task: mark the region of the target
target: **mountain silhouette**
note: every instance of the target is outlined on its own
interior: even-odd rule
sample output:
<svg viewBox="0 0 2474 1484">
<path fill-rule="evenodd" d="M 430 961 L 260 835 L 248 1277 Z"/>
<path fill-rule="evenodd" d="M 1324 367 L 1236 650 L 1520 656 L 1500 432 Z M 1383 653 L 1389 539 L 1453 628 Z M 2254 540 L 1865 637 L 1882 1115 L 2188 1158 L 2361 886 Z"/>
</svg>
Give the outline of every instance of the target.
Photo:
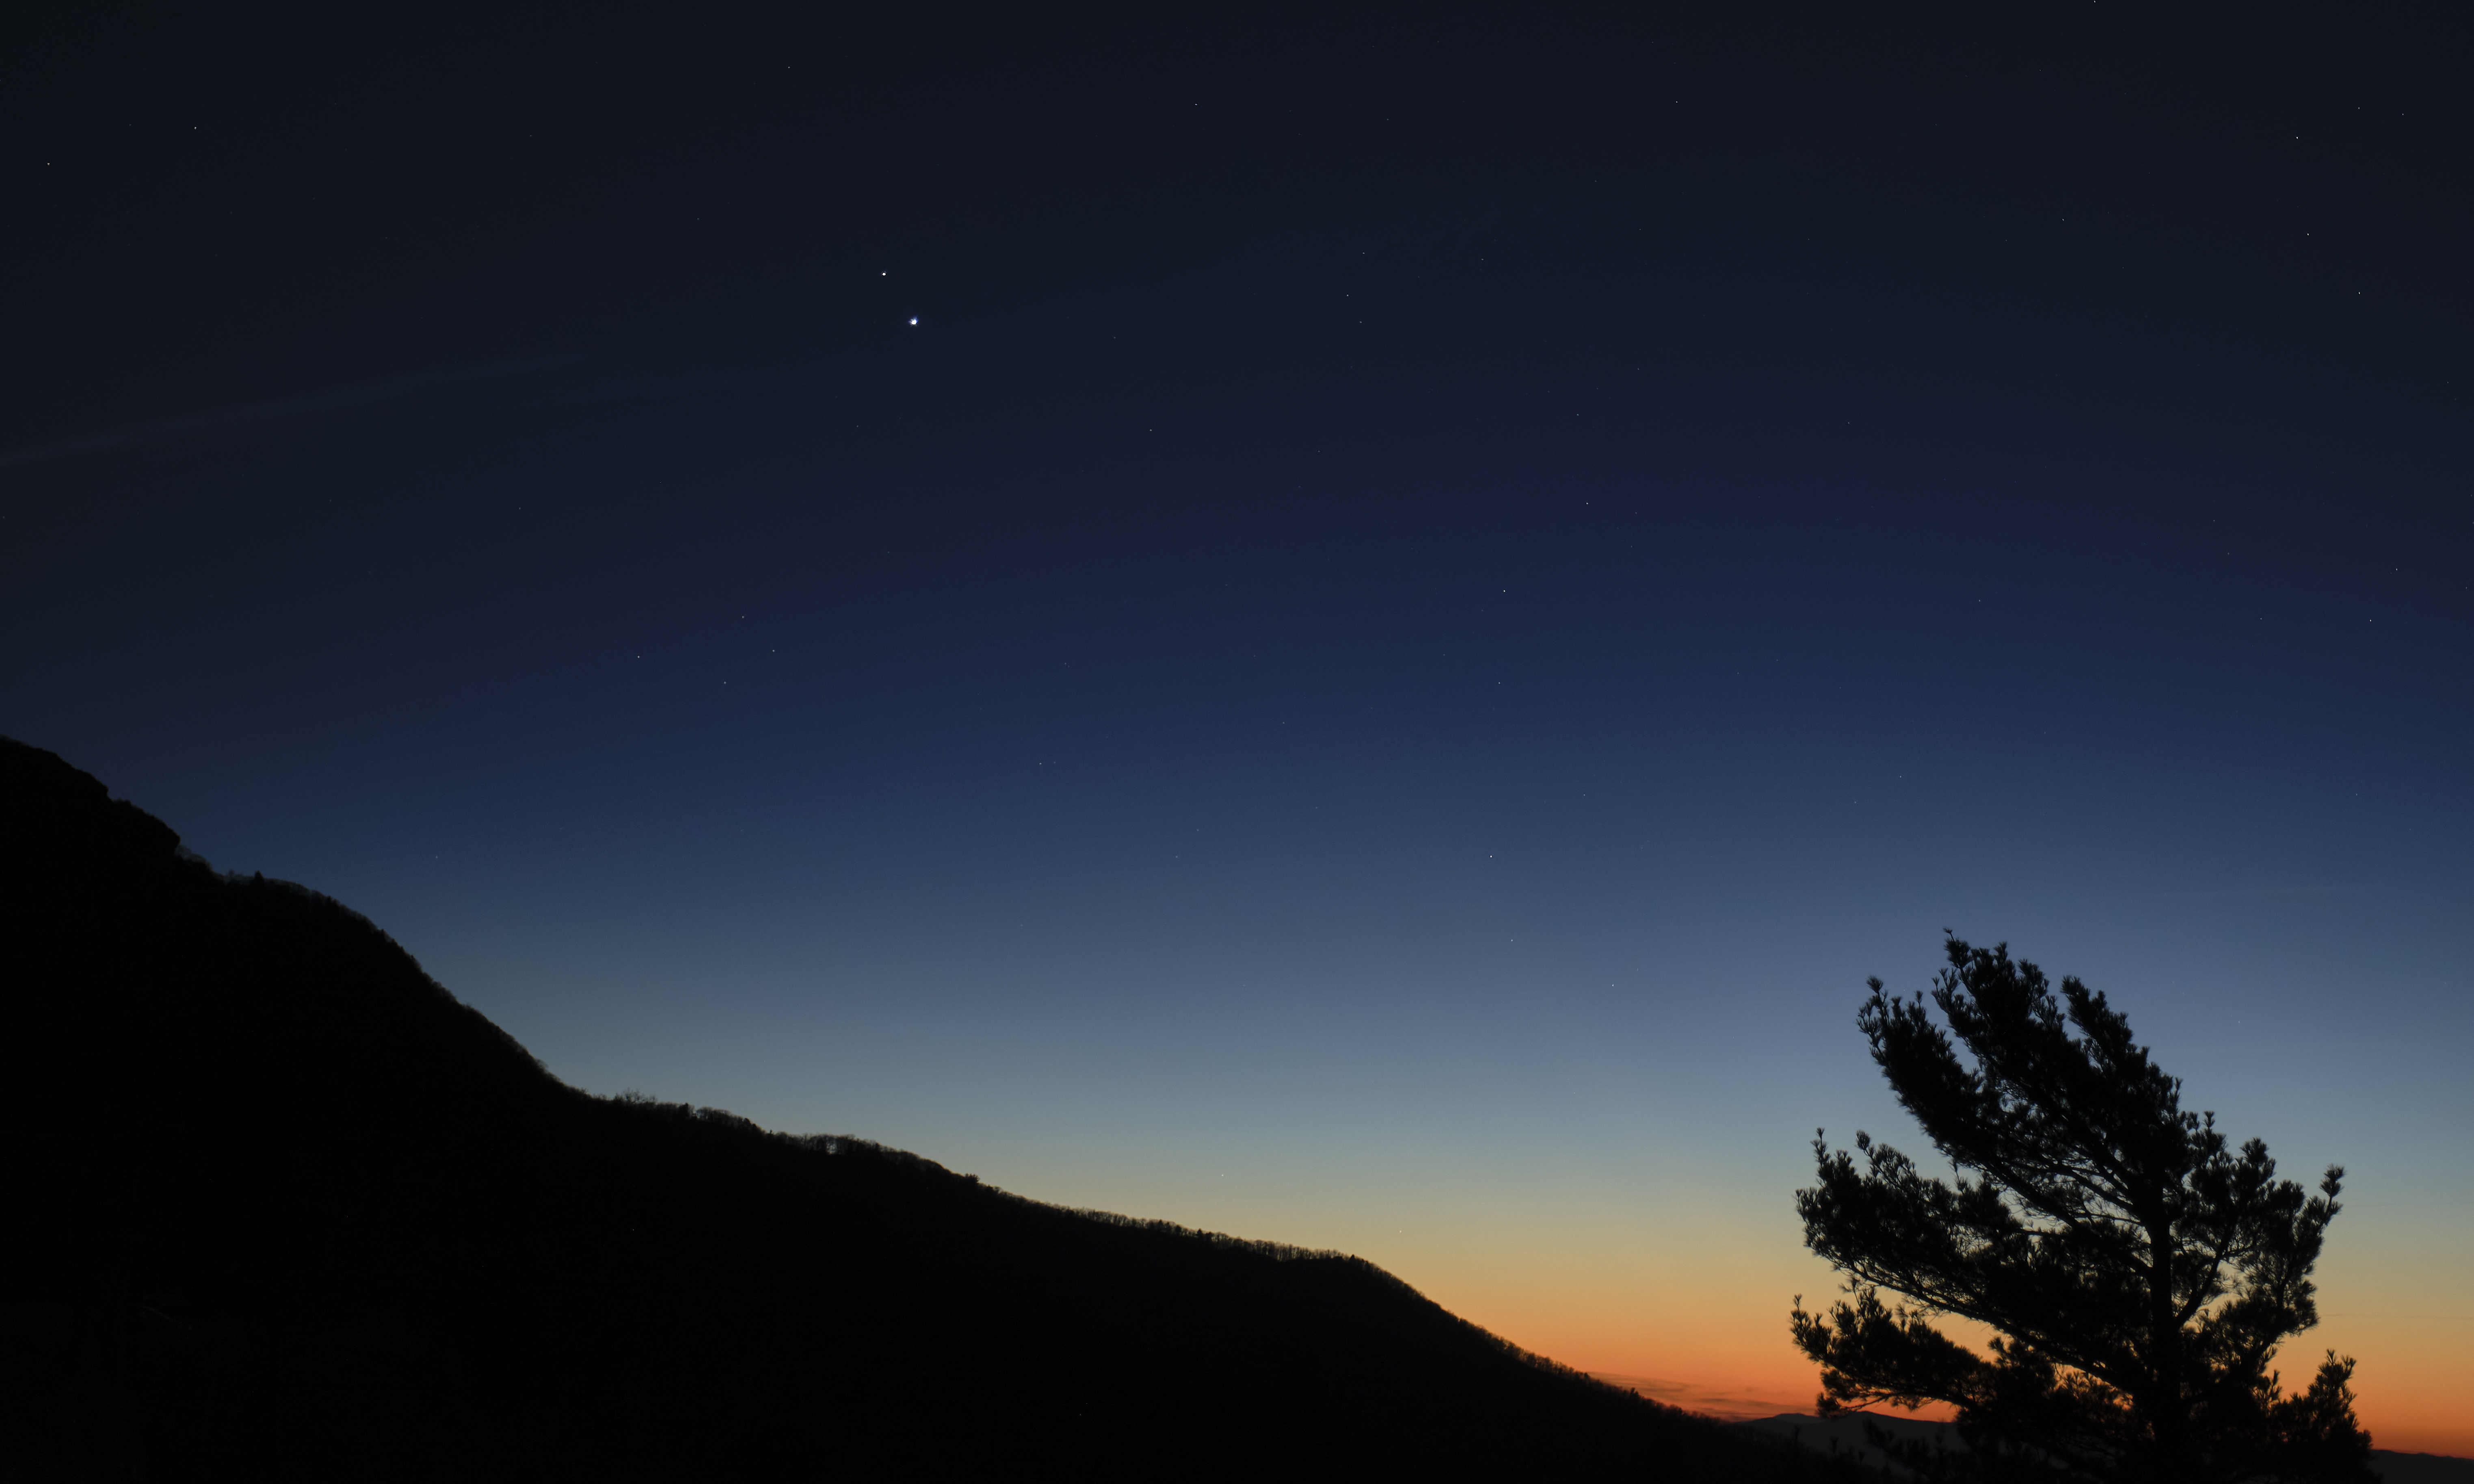
<svg viewBox="0 0 2474 1484">
<path fill-rule="evenodd" d="M 1179 1478 L 1811 1479 L 1856 1476 L 1842 1466 L 1645 1400 L 1516 1349 L 1361 1259 L 1046 1206 L 862 1139 L 776 1135 L 725 1113 L 571 1089 L 360 915 L 299 885 L 214 872 L 166 826 L 50 753 L 0 738 L 0 898 L 5 904 L 7 1260 L 0 1278 L 0 1469 L 10 1479 L 780 1477 L 833 1473 Z"/>
</svg>

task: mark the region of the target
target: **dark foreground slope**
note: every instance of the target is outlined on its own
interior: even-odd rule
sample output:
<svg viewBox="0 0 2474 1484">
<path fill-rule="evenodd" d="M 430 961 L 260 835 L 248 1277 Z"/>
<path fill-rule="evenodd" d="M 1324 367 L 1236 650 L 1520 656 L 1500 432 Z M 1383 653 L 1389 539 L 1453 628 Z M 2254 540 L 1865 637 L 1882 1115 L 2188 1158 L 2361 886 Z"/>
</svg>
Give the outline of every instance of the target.
<svg viewBox="0 0 2474 1484">
<path fill-rule="evenodd" d="M 1800 1478 L 1800 1461 L 1520 1353 L 1366 1262 L 1039 1206 L 864 1141 L 780 1137 L 716 1111 L 593 1097 L 564 1086 L 360 916 L 297 886 L 214 874 L 161 825 L 49 754 L 0 740 L 0 917 L 8 1207 L 0 1316 L 0 1476 L 37 1478 L 969 1475 L 1063 1471 L 1093 1477 Z"/>
<path fill-rule="evenodd" d="M 1883 1471 L 1891 1482 L 1912 1478 L 1912 1472 L 1891 1464 L 1884 1469 L 1880 1452 L 1869 1442 L 1867 1427 L 1883 1427 L 1892 1438 L 1918 1441 L 1957 1453 L 1967 1452 L 1965 1441 L 1953 1424 L 1897 1416 L 1843 1414 L 1829 1419 L 1807 1414 L 1785 1414 L 1729 1424 L 1737 1431 L 1795 1442 L 1804 1448 L 1850 1460 L 1859 1474 L 1865 1467 Z M 2474 1459 L 2376 1449 L 2370 1453 L 2370 1467 L 2385 1484 L 2474 1484 Z"/>
</svg>

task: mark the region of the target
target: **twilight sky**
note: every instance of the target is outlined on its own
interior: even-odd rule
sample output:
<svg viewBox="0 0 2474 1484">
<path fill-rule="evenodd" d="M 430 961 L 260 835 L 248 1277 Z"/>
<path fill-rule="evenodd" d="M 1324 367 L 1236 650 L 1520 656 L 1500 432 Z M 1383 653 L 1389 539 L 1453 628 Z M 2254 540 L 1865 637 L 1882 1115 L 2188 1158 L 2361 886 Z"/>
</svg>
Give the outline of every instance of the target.
<svg viewBox="0 0 2474 1484">
<path fill-rule="evenodd" d="M 1808 1408 L 1816 1379 L 1786 1339 L 1788 1301 L 1831 1291 L 1791 1209 L 1816 1126 L 1923 1151 L 1853 1028 L 1866 974 L 1922 988 L 1947 927 L 2108 991 L 2188 1095 L 2301 1176 L 2351 1171 L 2296 1373 L 2331 1345 L 2360 1357 L 2361 1413 L 2382 1447 L 2474 1453 L 2474 512 L 2465 416 L 2474 231 L 2465 35 L 2337 11 L 2090 6 L 1736 19 L 1244 6 L 1146 25 L 914 8 L 877 23 L 750 8 L 725 19 L 434 8 L 348 29 L 327 12 L 53 17 L 0 49 L 10 229 L 0 323 L 0 731 L 56 751 L 166 821 L 218 866 L 300 880 L 361 909 L 568 1081 L 884 1140 L 1031 1196 L 1361 1254 L 1520 1345 L 1731 1415 Z"/>
</svg>

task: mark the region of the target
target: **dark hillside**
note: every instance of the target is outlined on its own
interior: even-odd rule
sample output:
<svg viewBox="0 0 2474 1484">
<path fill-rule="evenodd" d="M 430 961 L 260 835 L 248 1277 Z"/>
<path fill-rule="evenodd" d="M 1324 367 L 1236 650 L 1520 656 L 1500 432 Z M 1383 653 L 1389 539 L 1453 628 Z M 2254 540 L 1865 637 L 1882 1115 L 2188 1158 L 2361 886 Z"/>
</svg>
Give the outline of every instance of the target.
<svg viewBox="0 0 2474 1484">
<path fill-rule="evenodd" d="M 720 1478 L 886 1472 L 920 1477 L 1056 1470 L 1096 1477 L 1820 1478 L 1808 1463 L 1540 1361 L 1455 1318 L 1368 1262 L 1039 1206 L 866 1141 L 774 1135 L 718 1111 L 593 1097 L 566 1087 L 362 917 L 298 886 L 216 874 L 164 826 L 49 753 L 0 740 L 0 889 L 5 935 L 8 1261 L 0 1273 L 0 1474 L 12 1478 L 652 1476 Z M 1002 1381 L 970 1391 L 943 1382 L 961 1363 Z"/>
<path fill-rule="evenodd" d="M 1892 1415 L 1842 1414 L 1829 1419 L 1807 1414 L 1784 1414 L 1729 1424 L 1740 1432 L 1788 1440 L 1826 1457 L 1846 1457 L 1856 1464 L 1884 1470 L 1889 1480 L 1912 1479 L 1913 1472 L 1897 1465 L 1884 1465 L 1867 1437 L 1867 1425 L 1881 1427 L 1893 1438 L 1917 1440 L 1963 1454 L 1967 1447 L 1954 1425 Z M 2370 1467 L 2385 1484 L 2474 1484 L 2474 1460 L 2374 1448 L 2370 1454 Z"/>
</svg>

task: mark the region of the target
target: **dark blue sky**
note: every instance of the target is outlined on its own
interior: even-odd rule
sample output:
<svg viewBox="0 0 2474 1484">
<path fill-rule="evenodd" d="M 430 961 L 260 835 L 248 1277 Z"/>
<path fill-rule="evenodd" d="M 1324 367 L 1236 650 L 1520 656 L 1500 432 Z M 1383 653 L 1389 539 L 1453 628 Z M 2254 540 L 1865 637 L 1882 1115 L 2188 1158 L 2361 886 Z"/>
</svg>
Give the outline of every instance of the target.
<svg viewBox="0 0 2474 1484">
<path fill-rule="evenodd" d="M 1738 1329 L 1714 1386 L 1792 1373 L 1780 1315 L 1807 1274 L 1788 1206 L 1813 1125 L 1895 1127 L 1850 1022 L 1867 972 L 1920 986 L 1947 926 L 2110 989 L 2196 1096 L 2305 1169 L 2341 1160 L 2360 1173 L 2330 1272 L 2408 1271 L 2465 1214 L 2470 726 L 2464 37 L 2295 10 L 2132 15 L 2058 7 L 2004 18 L 1612 24 L 1508 12 L 1239 14 L 1143 28 L 930 12 L 867 30 L 754 11 L 726 21 L 425 15 L 386 34 L 273 12 L 218 22 L 71 17 L 14 51 L 9 186 L 22 212 L 0 398 L 0 729 L 89 768 L 223 866 L 299 879 L 358 906 L 567 1078 L 895 1141 L 1031 1194 L 1363 1252 L 1523 1343 L 1597 1367 L 1667 1375 Z M 1663 1309 L 1645 1276 L 1752 1250 L 1742 1308 Z M 2410 1415 L 2442 1443 L 2474 1424 L 2436 1400 Z"/>
</svg>

